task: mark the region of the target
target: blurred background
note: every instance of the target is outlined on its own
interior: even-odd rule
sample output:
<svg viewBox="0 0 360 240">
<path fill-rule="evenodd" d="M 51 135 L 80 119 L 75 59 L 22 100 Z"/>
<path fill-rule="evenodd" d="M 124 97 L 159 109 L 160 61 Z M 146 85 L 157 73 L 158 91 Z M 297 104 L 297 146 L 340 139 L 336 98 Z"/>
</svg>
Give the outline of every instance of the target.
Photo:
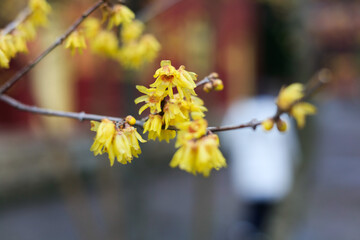
<svg viewBox="0 0 360 240">
<path fill-rule="evenodd" d="M 309 118 L 305 129 L 297 133 L 301 157 L 291 173 L 293 180 L 287 194 L 277 203 L 268 220 L 265 239 L 325 240 L 358 240 L 360 235 L 360 151 L 358 144 L 360 137 L 359 65 L 360 35 L 360 1 L 351 0 L 129 0 L 128 5 L 142 18 L 148 20 L 146 31 L 154 34 L 163 46 L 158 59 L 136 71 L 123 69 L 118 63 L 88 53 L 73 56 L 61 45 L 9 91 L 9 95 L 26 103 L 58 110 L 77 111 L 122 117 L 131 114 L 137 116 L 138 107 L 132 101 L 140 95 L 134 85 L 151 83 L 153 74 L 162 59 L 170 59 L 175 67 L 184 64 L 188 70 L 196 72 L 201 79 L 211 72 L 218 72 L 225 85 L 224 92 L 199 93 L 209 110 L 207 116 L 210 126 L 221 124 L 227 108 L 234 103 L 263 92 L 263 88 L 276 95 L 282 85 L 294 82 L 307 82 L 315 72 L 324 67 L 333 71 L 334 80 L 312 99 L 318 110 L 318 115 Z M 94 136 L 89 123 L 52 117 L 44 117 L 22 112 L 0 102 L 0 239 L 12 240 L 59 239 L 150 239 L 246 239 L 238 237 L 239 223 L 246 209 L 241 197 L 235 193 L 231 181 L 231 161 L 228 168 L 213 172 L 209 178 L 191 175 L 168 165 L 175 150 L 174 143 L 150 142 L 142 145 L 142 155 L 130 164 L 110 167 L 107 155 L 95 157 L 89 150 Z M 48 28 L 40 31 L 38 38 L 29 45 L 30 53 L 12 60 L 10 70 L 0 70 L 0 85 L 42 51 L 95 1 L 49 1 L 53 8 Z M 0 4 L 0 27 L 6 26 L 26 4 L 25 0 L 2 0 Z M 227 148 L 223 146 L 223 155 L 228 156 Z M 259 128 L 253 135 L 263 131 Z"/>
</svg>

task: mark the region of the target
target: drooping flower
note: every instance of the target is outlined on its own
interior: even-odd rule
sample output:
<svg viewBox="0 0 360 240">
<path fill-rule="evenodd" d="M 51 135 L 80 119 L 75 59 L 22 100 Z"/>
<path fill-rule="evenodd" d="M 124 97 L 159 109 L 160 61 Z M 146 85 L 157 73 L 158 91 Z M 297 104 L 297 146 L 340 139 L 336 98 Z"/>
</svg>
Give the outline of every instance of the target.
<svg viewBox="0 0 360 240">
<path fill-rule="evenodd" d="M 87 46 L 84 35 L 83 35 L 82 31 L 74 31 L 74 32 L 70 34 L 70 35 L 66 40 L 65 44 L 65 48 L 69 48 L 71 50 L 72 54 L 75 54 L 76 49 L 81 54 L 84 48 L 85 50 Z"/>
<path fill-rule="evenodd" d="M 161 48 L 161 46 L 157 39 L 152 35 L 150 34 L 146 34 L 142 36 L 139 41 L 139 48 L 141 49 L 142 57 L 145 60 L 149 62 L 153 61 L 156 57 Z"/>
<path fill-rule="evenodd" d="M 0 67 L 3 68 L 9 68 L 9 60 L 5 53 L 0 49 Z"/>
<path fill-rule="evenodd" d="M 149 132 L 148 135 L 148 139 L 156 140 L 158 137 L 159 141 L 166 140 L 168 143 L 170 139 L 175 138 L 176 134 L 176 131 L 163 129 L 163 126 L 162 121 L 163 123 L 162 116 L 161 116 L 157 114 L 150 114 L 148 119 L 145 123 L 143 127 L 144 127 L 144 131 L 143 133 Z"/>
<path fill-rule="evenodd" d="M 132 161 L 133 157 L 137 158 L 140 153 L 141 155 L 141 149 L 138 142 L 146 142 L 140 135 L 135 128 L 131 126 L 126 123 L 120 127 L 116 127 L 114 123 L 109 120 L 105 119 L 100 123 L 95 121 L 91 121 L 91 130 L 97 132 L 94 143 L 89 150 L 93 151 L 95 156 L 107 152 L 109 157 L 111 166 L 113 166 L 116 158 L 119 163 L 125 164 Z"/>
<path fill-rule="evenodd" d="M 51 10 L 51 6 L 44 0 L 30 0 L 29 5 L 29 7 L 32 11 L 31 15 L 28 18 L 28 19 L 35 27 L 38 26 L 44 26 L 47 24 L 48 20 L 47 16 L 50 12 Z"/>
<path fill-rule="evenodd" d="M 145 102 L 146 104 L 142 106 L 139 110 L 139 114 L 141 114 L 145 109 L 150 108 L 150 112 L 153 114 L 162 112 L 161 111 L 161 101 L 164 99 L 165 95 L 157 95 L 160 93 L 154 88 L 147 88 L 143 86 L 137 85 L 136 87 L 139 92 L 146 94 L 135 99 L 135 104 L 137 104 L 141 102 Z"/>
<path fill-rule="evenodd" d="M 188 172 L 193 174 L 200 173 L 204 175 L 205 177 L 209 176 L 212 169 L 218 170 L 223 167 L 226 167 L 226 161 L 219 149 L 219 141 L 218 136 L 214 134 L 209 134 L 211 135 L 204 136 L 198 139 L 189 140 L 183 143 L 174 155 L 169 165 L 174 168 L 177 167 Z"/>
<path fill-rule="evenodd" d="M 302 102 L 293 106 L 290 112 L 290 113 L 295 119 L 299 128 L 303 128 L 305 125 L 305 119 L 306 115 L 312 115 L 316 113 L 316 107 L 311 104 L 303 102 Z"/>
<path fill-rule="evenodd" d="M 93 151 L 95 156 L 99 154 L 103 154 L 103 153 L 108 151 L 112 144 L 115 133 L 115 124 L 111 121 L 107 119 L 103 119 L 100 124 L 96 127 L 96 124 L 92 123 L 92 129 L 96 129 L 97 134 L 94 140 L 94 142 L 89 151 Z"/>
<path fill-rule="evenodd" d="M 121 32 L 121 38 L 123 42 L 127 43 L 134 40 L 138 39 L 142 33 L 145 27 L 143 23 L 137 20 L 135 20 L 127 24 L 126 24 L 122 27 Z"/>
<path fill-rule="evenodd" d="M 284 111 L 287 111 L 290 115 L 294 117 L 297 123 L 300 128 L 304 127 L 305 123 L 305 115 L 311 115 L 316 113 L 316 107 L 311 104 L 303 102 L 299 102 L 304 96 L 304 86 L 299 83 L 294 83 L 285 88 L 282 88 L 277 99 L 277 104 L 280 109 Z"/>
<path fill-rule="evenodd" d="M 202 118 L 200 118 L 195 120 L 182 123 L 181 123 L 176 126 L 180 131 L 178 132 L 178 136 L 176 142 L 175 147 L 178 147 L 182 145 L 188 141 L 194 139 L 198 139 L 206 134 L 208 124 L 206 120 Z"/>
<path fill-rule="evenodd" d="M 278 107 L 282 110 L 289 110 L 288 108 L 296 101 L 300 100 L 304 95 L 304 87 L 302 84 L 298 83 L 294 83 L 286 87 L 283 87 L 280 91 L 276 102 Z"/>
<path fill-rule="evenodd" d="M 116 35 L 112 32 L 102 30 L 91 40 L 90 45 L 92 52 L 93 52 L 100 55 L 108 57 L 114 57 L 117 55 L 118 51 L 118 41 Z"/>
<path fill-rule="evenodd" d="M 96 18 L 94 18 L 90 17 L 86 19 L 83 24 L 84 28 L 85 35 L 89 38 L 93 38 L 99 33 L 101 29 L 101 25 L 100 21 Z"/>
<path fill-rule="evenodd" d="M 114 6 L 113 6 L 110 11 L 109 16 L 108 29 L 110 29 L 114 27 L 115 26 L 119 26 L 119 25 L 124 23 L 125 24 L 131 23 L 135 17 L 135 14 L 127 7 L 124 5 L 118 4 Z"/>
</svg>

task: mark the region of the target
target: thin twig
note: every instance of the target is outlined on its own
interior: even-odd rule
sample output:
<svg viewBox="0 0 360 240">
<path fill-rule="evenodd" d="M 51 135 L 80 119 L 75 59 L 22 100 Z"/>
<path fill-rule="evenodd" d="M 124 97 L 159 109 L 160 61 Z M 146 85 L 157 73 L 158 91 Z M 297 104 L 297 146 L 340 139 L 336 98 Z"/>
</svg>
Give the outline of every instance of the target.
<svg viewBox="0 0 360 240">
<path fill-rule="evenodd" d="M 32 14 L 32 11 L 28 8 L 26 8 L 20 12 L 14 21 L 10 22 L 7 26 L 0 31 L 0 36 L 4 36 L 11 33 L 13 31 L 22 23 Z"/>
<path fill-rule="evenodd" d="M 104 0 L 101 0 L 97 2 L 90 8 L 79 18 L 77 19 L 73 25 L 69 27 L 67 31 L 61 36 L 50 46 L 43 52 L 32 62 L 23 68 L 18 72 L 10 79 L 1 86 L 0 90 L 0 94 L 4 93 L 10 88 L 20 79 L 33 68 L 37 64 L 53 50 L 58 46 L 74 31 L 75 31 L 78 26 L 92 13 L 103 4 L 104 4 Z"/>
<path fill-rule="evenodd" d="M 307 99 L 315 92 L 321 88 L 322 86 L 331 81 L 332 75 L 331 77 L 331 72 L 327 69 L 323 69 L 321 70 L 315 74 L 314 78 L 312 78 L 314 84 L 308 84 L 305 89 L 304 92 L 304 96 L 300 99 L 290 104 L 288 108 L 283 110 L 278 107 L 277 108 L 276 113 L 269 119 L 273 119 L 275 121 L 279 119 L 281 115 L 289 112 L 292 107 L 301 102 Z M 208 127 L 208 130 L 212 132 L 226 131 L 239 129 L 246 128 L 251 128 L 255 130 L 263 121 L 253 120 L 248 123 L 236 125 L 223 126 L 217 127 Z"/>
<path fill-rule="evenodd" d="M 122 118 L 108 116 L 93 114 L 88 114 L 84 112 L 70 112 L 53 110 L 30 105 L 24 104 L 17 100 L 8 96 L 3 94 L 4 95 L 0 95 L 0 100 L 1 100 L 13 107 L 20 110 L 37 114 L 48 116 L 54 116 L 68 118 L 76 119 L 80 121 L 87 120 L 91 120 L 100 121 L 103 119 L 110 119 L 108 120 L 119 122 L 124 121 L 124 119 Z M 139 120 L 138 119 L 135 125 L 141 127 L 143 126 L 143 121 Z"/>
</svg>

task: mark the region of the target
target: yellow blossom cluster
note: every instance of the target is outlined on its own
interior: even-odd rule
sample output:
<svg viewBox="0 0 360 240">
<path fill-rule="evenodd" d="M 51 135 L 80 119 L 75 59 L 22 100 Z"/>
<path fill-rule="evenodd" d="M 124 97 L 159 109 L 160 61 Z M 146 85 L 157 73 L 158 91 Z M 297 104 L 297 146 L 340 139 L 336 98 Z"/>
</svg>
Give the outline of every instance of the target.
<svg viewBox="0 0 360 240">
<path fill-rule="evenodd" d="M 138 142 L 146 142 L 137 131 L 136 129 L 127 123 L 125 123 L 120 126 L 116 126 L 114 122 L 104 118 L 101 122 L 91 121 L 91 130 L 96 132 L 96 136 L 90 150 L 93 151 L 95 156 L 99 154 L 108 153 L 108 158 L 109 156 L 111 167 L 115 163 L 115 157 L 119 163 L 126 164 L 132 161 L 133 157 L 137 158 L 140 153 L 141 155 L 141 149 Z M 130 121 L 133 121 L 133 118 L 129 117 Z"/>
<path fill-rule="evenodd" d="M 12 31 L 3 32 L 7 29 L 0 30 L 0 68 L 9 68 L 9 64 L 11 59 L 15 57 L 17 53 L 25 53 L 28 51 L 27 46 L 27 41 L 34 39 L 36 32 L 37 27 L 46 25 L 48 20 L 47 16 L 51 10 L 50 5 L 44 0 L 30 0 L 28 4 L 29 12 L 28 16 L 15 27 Z"/>
<path fill-rule="evenodd" d="M 153 61 L 160 49 L 160 44 L 152 34 L 143 34 L 145 27 L 143 23 L 135 19 L 135 15 L 127 6 L 120 4 L 115 4 L 111 6 L 106 5 L 103 9 L 103 17 L 102 21 L 96 18 L 89 18 L 85 20 L 81 31 L 75 32 L 69 36 L 64 47 L 71 49 L 74 53 L 74 49 L 79 49 L 79 52 L 86 47 L 85 37 L 89 44 L 90 49 L 93 53 L 116 60 L 126 68 L 138 68 L 146 62 Z M 112 30 L 115 27 L 120 27 L 120 31 L 119 36 Z M 107 27 L 102 29 L 102 23 L 107 21 Z"/>
<path fill-rule="evenodd" d="M 147 120 L 144 124 L 144 133 L 148 132 L 148 139 L 156 139 L 169 141 L 177 135 L 175 147 L 179 148 L 175 154 L 170 164 L 171 167 L 178 167 L 181 169 L 194 174 L 200 173 L 208 177 L 212 169 L 219 169 L 226 166 L 226 161 L 219 149 L 219 140 L 216 134 L 207 134 L 207 122 L 204 118 L 206 109 L 203 105 L 203 101 L 197 97 L 195 92 L 197 76 L 195 73 L 187 71 L 183 65 L 177 69 L 171 65 L 171 61 L 167 60 L 163 60 L 154 75 L 155 82 L 151 84 L 149 89 L 143 86 L 135 86 L 143 95 L 134 100 L 136 104 L 143 102 L 145 103 L 139 110 L 139 114 L 149 108 L 150 114 Z M 175 127 L 178 132 L 174 131 Z"/>
<path fill-rule="evenodd" d="M 207 177 L 210 173 L 212 169 L 218 170 L 223 167 L 227 167 L 226 161 L 219 149 L 219 139 L 217 135 L 211 133 L 206 136 L 207 128 L 207 120 L 200 118 L 196 120 L 178 125 L 179 129 L 176 145 L 178 149 L 174 155 L 170 163 L 171 168 L 178 167 L 181 169 L 193 174 L 200 173 Z"/>
<path fill-rule="evenodd" d="M 203 105 L 203 101 L 197 97 L 194 90 L 196 86 L 195 82 L 198 76 L 195 73 L 186 71 L 184 66 L 181 66 L 177 69 L 171 65 L 171 61 L 167 60 L 162 60 L 159 68 L 154 74 L 155 82 L 148 88 L 141 86 L 136 86 L 139 91 L 145 95 L 138 97 L 135 101 L 136 104 L 143 102 L 146 103 L 140 108 L 139 113 L 140 115 L 145 109 L 149 108 L 151 113 L 144 125 L 144 133 L 149 132 L 148 138 L 154 140 L 156 139 L 168 141 L 176 136 L 176 132 L 173 130 L 169 130 L 170 126 L 174 127 L 178 124 L 190 121 L 190 117 L 195 118 L 204 117 L 204 112 L 208 110 Z M 174 88 L 178 91 L 174 94 Z"/>
<path fill-rule="evenodd" d="M 316 107 L 309 103 L 302 102 L 304 95 L 304 88 L 303 84 L 298 83 L 294 83 L 290 85 L 281 89 L 278 96 L 276 103 L 280 111 L 286 112 L 293 117 L 296 121 L 299 128 L 303 128 L 305 125 L 305 121 L 306 115 L 312 115 L 316 113 Z M 268 131 L 271 130 L 274 124 L 274 119 L 268 119 L 262 122 L 263 128 Z M 285 122 L 279 118 L 275 120 L 277 127 L 279 131 L 286 131 L 287 127 Z"/>
</svg>

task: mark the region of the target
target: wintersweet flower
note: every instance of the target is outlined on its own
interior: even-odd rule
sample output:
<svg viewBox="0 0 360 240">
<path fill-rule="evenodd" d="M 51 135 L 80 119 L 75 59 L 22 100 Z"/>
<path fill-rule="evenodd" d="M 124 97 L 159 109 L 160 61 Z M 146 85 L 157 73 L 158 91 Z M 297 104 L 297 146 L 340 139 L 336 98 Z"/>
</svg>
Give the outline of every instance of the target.
<svg viewBox="0 0 360 240">
<path fill-rule="evenodd" d="M 115 124 L 111 121 L 107 119 L 103 119 L 99 125 L 97 126 L 93 122 L 91 129 L 94 130 L 96 129 L 97 134 L 96 135 L 94 142 L 89 151 L 93 151 L 95 156 L 99 154 L 103 154 L 103 153 L 108 151 L 112 144 L 113 139 L 115 134 Z"/>
<path fill-rule="evenodd" d="M 44 0 L 30 0 L 29 4 L 29 8 L 33 11 L 32 12 L 28 19 L 34 26 L 44 26 L 46 25 L 48 21 L 47 16 L 50 12 L 51 10 L 51 6 Z"/>
<path fill-rule="evenodd" d="M 169 126 L 170 125 L 175 126 L 180 123 L 182 123 L 186 121 L 189 121 L 189 119 L 188 115 L 184 115 L 184 114 L 181 109 L 181 100 L 175 99 L 171 99 L 167 101 L 163 108 L 164 115 L 163 116 L 163 123 L 165 124 L 165 128 L 166 130 Z"/>
<path fill-rule="evenodd" d="M 127 24 L 126 24 L 122 27 L 121 32 L 121 38 L 125 43 L 138 39 L 139 37 L 142 33 L 145 27 L 143 23 L 137 20 L 135 20 Z"/>
<path fill-rule="evenodd" d="M 101 29 L 101 24 L 99 20 L 96 18 L 90 17 L 86 19 L 83 24 L 84 28 L 85 35 L 89 38 L 93 38 L 98 34 Z"/>
<path fill-rule="evenodd" d="M 316 107 L 311 104 L 303 102 L 296 102 L 301 100 L 304 96 L 304 86 L 299 83 L 294 83 L 285 88 L 282 88 L 277 99 L 277 105 L 281 110 L 289 112 L 290 115 L 294 117 L 297 122 L 299 128 L 303 128 L 305 124 L 305 115 L 311 115 L 316 113 Z"/>
<path fill-rule="evenodd" d="M 91 39 L 90 46 L 92 51 L 97 54 L 102 55 L 109 57 L 115 57 L 118 52 L 118 41 L 116 35 L 112 32 L 111 32 L 103 30 L 97 34 L 95 38 Z"/>
<path fill-rule="evenodd" d="M 139 92 L 146 94 L 135 99 L 135 104 L 137 104 L 141 102 L 145 102 L 146 104 L 142 106 L 139 110 L 139 114 L 141 114 L 145 109 L 150 108 L 150 112 L 154 114 L 156 113 L 160 113 L 161 111 L 161 102 L 164 98 L 165 96 L 158 95 L 158 92 L 153 88 L 147 88 L 143 86 L 137 85 L 136 87 Z"/>
<path fill-rule="evenodd" d="M 162 66 L 158 69 L 157 69 L 154 75 L 154 78 L 156 78 L 155 82 L 149 86 L 156 88 L 158 92 L 158 95 L 163 95 L 166 91 L 167 89 L 167 93 L 172 99 L 173 97 L 173 89 L 171 89 L 179 83 L 180 75 L 178 71 L 171 65 L 171 61 L 169 60 L 162 60 L 160 65 Z"/>
<path fill-rule="evenodd" d="M 276 102 L 278 107 L 282 110 L 287 111 L 285 110 L 289 110 L 289 107 L 296 101 L 300 100 L 304 95 L 304 87 L 302 84 L 298 83 L 294 83 L 286 87 L 281 88 Z"/>
<path fill-rule="evenodd" d="M 74 31 L 74 32 L 70 34 L 70 36 L 66 39 L 65 48 L 67 48 L 71 49 L 72 54 L 75 54 L 75 52 L 77 49 L 80 54 L 81 54 L 84 48 L 85 49 L 87 48 L 85 38 L 82 32 L 80 31 Z"/>
<path fill-rule="evenodd" d="M 117 158 L 117 161 L 123 164 L 127 164 L 127 163 L 132 161 L 133 157 L 138 158 L 138 155 L 141 154 L 141 149 L 139 145 L 139 141 L 143 143 L 146 142 L 140 135 L 135 128 L 131 126 L 124 127 L 126 128 L 117 130 L 113 143 L 111 150 L 109 152 L 109 156 L 111 167 L 114 163 L 115 158 Z"/>
<path fill-rule="evenodd" d="M 144 131 L 143 133 L 149 132 L 148 135 L 148 139 L 157 140 L 155 139 L 159 138 L 159 141 L 166 140 L 168 143 L 170 139 L 175 138 L 176 134 L 176 131 L 172 130 L 168 130 L 162 129 L 162 116 L 161 116 L 157 114 L 150 114 L 148 119 L 145 123 L 143 127 L 144 127 Z"/>
<path fill-rule="evenodd" d="M 177 89 L 180 96 L 181 97 L 185 97 L 188 99 L 192 98 L 191 97 L 191 95 L 196 96 L 194 89 L 196 86 L 195 82 L 193 82 L 197 80 L 197 74 L 192 72 L 189 72 L 185 70 L 185 66 L 181 65 L 178 70 L 180 76 L 180 80 L 178 84 L 176 84 Z"/>
<path fill-rule="evenodd" d="M 0 37 L 0 48 L 8 58 L 12 58 L 16 55 L 17 51 L 13 41 L 13 36 L 8 34 L 7 35 L 1 36 Z"/>
<path fill-rule="evenodd" d="M 9 68 L 9 60 L 5 53 L 0 49 L 0 67 L 3 68 Z"/>
<path fill-rule="evenodd" d="M 161 48 L 161 46 L 160 44 L 154 36 L 150 34 L 144 34 L 139 41 L 139 45 L 141 50 L 143 59 L 150 62 L 151 61 L 153 61 L 156 57 Z"/>
<path fill-rule="evenodd" d="M 290 114 L 294 117 L 297 122 L 297 124 L 299 128 L 303 128 L 305 125 L 305 119 L 306 115 L 312 115 L 316 113 L 316 107 L 311 104 L 303 102 L 302 102 L 293 106 L 291 110 L 290 109 Z"/>
<path fill-rule="evenodd" d="M 190 140 L 194 139 L 198 139 L 206 134 L 208 124 L 206 120 L 202 118 L 200 118 L 195 120 L 178 124 L 176 127 L 180 130 L 178 133 L 177 141 L 176 142 L 175 147 L 178 147 L 182 145 Z"/>
<path fill-rule="evenodd" d="M 36 36 L 36 30 L 34 25 L 29 21 L 25 21 L 25 22 L 21 24 L 17 27 L 17 31 L 21 33 L 21 34 L 25 39 L 26 40 L 33 40 Z"/>
<path fill-rule="evenodd" d="M 212 169 L 218 170 L 223 167 L 227 167 L 226 161 L 219 149 L 219 141 L 218 136 L 214 134 L 209 134 L 211 135 L 204 136 L 198 139 L 189 140 L 183 143 L 174 155 L 169 165 L 174 168 L 179 166 L 179 168 L 195 175 L 198 173 L 200 173 L 207 177 L 209 176 Z"/>
<path fill-rule="evenodd" d="M 131 23 L 135 17 L 135 14 L 127 7 L 123 5 L 119 4 L 117 5 L 116 5 L 112 8 L 110 14 L 109 12 L 109 16 L 108 29 L 110 29 L 114 27 L 114 26 L 118 26 L 123 23 L 126 24 Z"/>
</svg>

